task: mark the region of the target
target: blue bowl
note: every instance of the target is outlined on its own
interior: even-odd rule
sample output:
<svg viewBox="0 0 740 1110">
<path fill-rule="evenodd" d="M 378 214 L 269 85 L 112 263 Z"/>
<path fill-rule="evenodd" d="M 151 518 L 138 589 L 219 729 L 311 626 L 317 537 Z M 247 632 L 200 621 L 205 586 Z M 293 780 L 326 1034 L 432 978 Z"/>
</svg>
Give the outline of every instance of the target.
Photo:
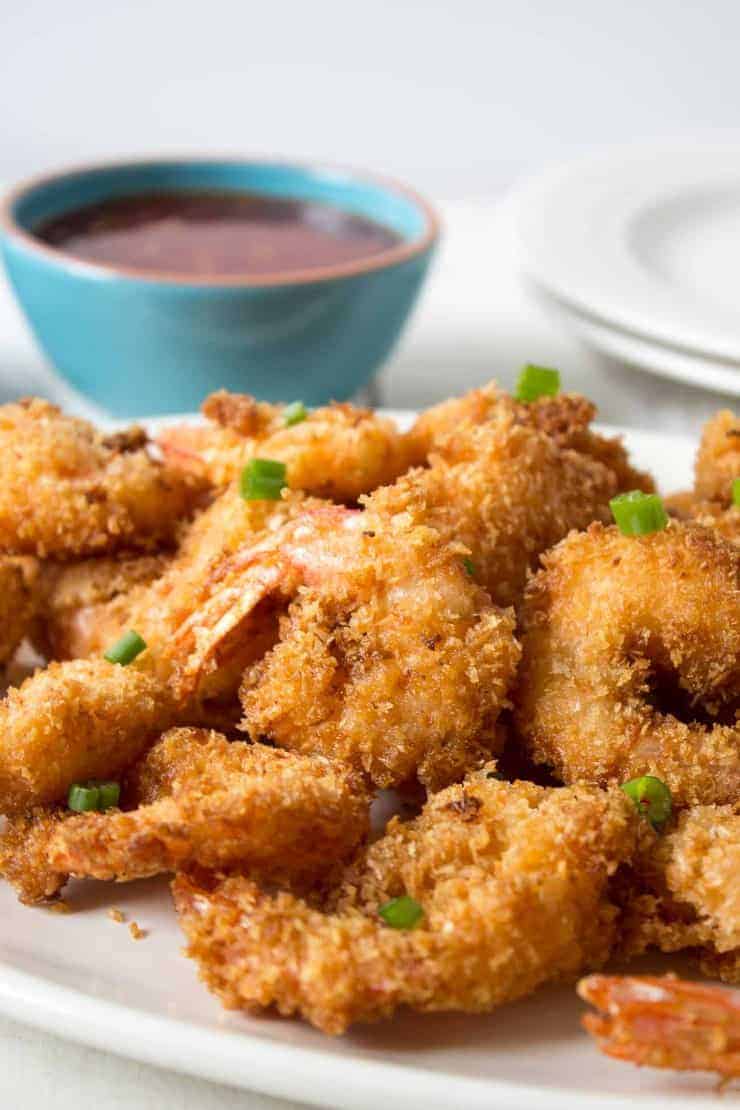
<svg viewBox="0 0 740 1110">
<path fill-rule="evenodd" d="M 263 160 L 208 160 L 186 159 L 111 164 L 52 175 L 20 186 L 8 197 L 0 213 L 3 254 L 10 280 L 38 341 L 54 365 L 72 385 L 117 416 L 128 417 L 195 409 L 207 393 L 221 387 L 273 400 L 300 398 L 311 404 L 349 397 L 373 375 L 394 347 L 423 281 L 439 234 L 436 215 L 422 199 L 403 186 L 357 172 Z M 398 233 L 402 241 L 388 250 L 352 263 L 264 277 L 195 278 L 88 262 L 38 240 L 32 233 L 42 222 L 75 208 L 134 193 L 173 189 L 246 191 L 289 199 L 322 201 L 377 221 Z"/>
</svg>

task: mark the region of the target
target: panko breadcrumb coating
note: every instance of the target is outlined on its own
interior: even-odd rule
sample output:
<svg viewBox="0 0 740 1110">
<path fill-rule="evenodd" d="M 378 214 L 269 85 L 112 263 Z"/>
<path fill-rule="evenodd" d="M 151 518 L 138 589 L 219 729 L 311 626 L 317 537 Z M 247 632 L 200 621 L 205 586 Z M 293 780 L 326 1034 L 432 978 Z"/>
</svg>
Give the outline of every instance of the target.
<svg viewBox="0 0 740 1110">
<path fill-rule="evenodd" d="M 192 476 L 153 460 L 145 448 L 146 438 L 139 428 L 107 439 L 87 422 L 62 414 L 56 406 L 37 398 L 0 406 L 0 468 L 4 477 L 0 491 L 0 550 L 15 554 L 35 554 L 41 557 L 67 558 L 130 548 L 149 548 L 172 539 L 179 520 L 191 509 L 202 484 Z"/>
<path fill-rule="evenodd" d="M 275 575 L 275 588 L 285 589 L 290 573 L 304 583 L 280 624 L 278 644 L 245 672 L 241 693 L 246 731 L 255 739 L 266 738 L 281 747 L 345 760 L 383 787 L 397 785 L 416 775 L 430 790 L 449 784 L 492 753 L 496 739 L 495 723 L 506 701 L 520 654 L 512 614 L 492 605 L 485 591 L 471 579 L 460 555 L 431 528 L 409 525 L 402 515 L 389 518 L 370 511 L 352 514 L 333 506 L 333 515 L 318 514 L 299 522 L 300 527 L 278 542 L 282 564 L 248 561 L 245 574 L 226 586 L 243 597 Z"/>
<path fill-rule="evenodd" d="M 285 418 L 286 406 L 257 402 L 253 397 L 220 391 L 207 398 L 202 407 L 203 414 L 212 422 L 205 426 L 174 426 L 161 433 L 159 442 L 170 462 L 203 475 L 215 486 L 224 486 L 236 479 L 247 462 L 255 456 L 285 462 L 287 484 L 292 489 L 340 502 L 353 502 L 362 494 L 393 480 L 409 466 L 409 457 L 405 442 L 391 419 L 344 402 L 312 410 L 299 422 L 286 427 Z"/>
<path fill-rule="evenodd" d="M 705 501 L 697 498 L 693 491 L 682 491 L 665 498 L 665 505 L 669 513 L 677 519 L 687 521 L 692 521 L 715 530 L 726 539 L 736 544 L 740 544 L 740 506 L 732 505 L 728 507 L 720 502 Z"/>
<path fill-rule="evenodd" d="M 593 524 L 586 534 L 572 534 L 543 558 L 543 569 L 528 587 L 521 615 L 523 658 L 518 680 L 516 722 L 535 761 L 549 764 L 564 782 L 587 780 L 608 785 L 651 773 L 667 783 L 677 804 L 732 802 L 740 796 L 740 722 L 736 716 L 740 694 L 740 551 L 710 528 L 673 521 L 665 530 L 641 537 L 626 537 L 616 529 Z"/>
<path fill-rule="evenodd" d="M 379 490 L 364 500 L 367 509 L 386 514 L 408 513 L 413 520 L 435 528 L 446 541 L 467 547 L 476 580 L 485 587 L 498 605 L 518 604 L 529 571 L 537 567 L 539 555 L 575 528 L 585 528 L 594 520 L 610 520 L 609 500 L 619 491 L 614 472 L 588 455 L 559 447 L 551 436 L 514 421 L 510 412 L 498 412 L 494 420 L 460 429 L 458 435 L 450 441 L 450 458 L 444 449 L 434 456 L 429 470 L 413 470 L 393 485 Z"/>
<path fill-rule="evenodd" d="M 587 787 L 547 790 L 526 782 L 496 782 L 492 766 L 431 798 L 418 819 L 404 824 L 394 818 L 385 836 L 362 853 L 323 908 L 317 908 L 288 892 L 268 893 L 243 876 L 210 883 L 179 875 L 173 885 L 176 906 L 188 941 L 188 954 L 198 962 L 202 978 L 228 1008 L 258 1009 L 273 1006 L 283 1015 L 299 1014 L 327 1033 L 338 1034 L 354 1023 L 387 1019 L 402 1004 L 423 1011 L 484 1012 L 528 994 L 545 981 L 570 977 L 605 961 L 614 942 L 616 910 L 607 897 L 608 877 L 634 850 L 636 816 L 623 794 Z M 396 930 L 382 923 L 377 912 L 387 901 L 406 893 L 423 907 L 423 920 L 411 931 Z"/>
<path fill-rule="evenodd" d="M 740 419 L 728 410 L 722 410 L 704 426 L 695 466 L 695 495 L 701 500 L 716 501 L 726 506 L 732 501 L 732 482 L 740 476 Z"/>
<path fill-rule="evenodd" d="M 241 741 L 231 742 L 218 733 L 192 729 L 176 729 L 162 739 L 169 754 L 175 753 L 176 774 L 168 783 L 169 793 L 133 811 L 84 814 L 60 824 L 49 846 L 49 862 L 58 871 L 105 880 L 128 881 L 195 865 L 220 871 L 236 868 L 274 880 L 303 881 L 316 878 L 350 854 L 368 835 L 370 798 L 361 778 L 347 766 L 317 757 L 307 757 Z"/>
<path fill-rule="evenodd" d="M 115 778 L 137 758 L 156 734 L 173 722 L 173 708 L 165 687 L 135 666 L 121 667 L 99 659 L 53 663 L 26 680 L 20 687 L 11 689 L 0 704 L 0 813 L 13 815 L 31 807 L 63 800 L 71 783 L 98 778 Z"/>
<path fill-rule="evenodd" d="M 34 560 L 25 560 L 9 557 L 0 557 L 0 664 L 6 663 L 11 657 L 22 640 L 30 630 L 37 606 L 38 591 L 34 580 L 37 574 L 36 569 L 29 565 Z"/>
<path fill-rule="evenodd" d="M 651 476 L 634 468 L 619 437 L 610 438 L 594 432 L 590 426 L 596 414 L 596 406 L 583 396 L 575 394 L 559 394 L 555 397 L 543 396 L 530 403 L 519 402 L 499 389 L 495 382 L 489 383 L 462 396 L 445 401 L 421 414 L 406 437 L 414 463 L 420 464 L 431 455 L 441 451 L 449 461 L 454 461 L 457 443 L 464 442 L 472 427 L 507 419 L 545 434 L 560 447 L 588 455 L 605 465 L 614 472 L 618 492 L 636 489 L 651 492 L 655 487 Z"/>
<path fill-rule="evenodd" d="M 49 862 L 48 848 L 54 832 L 69 815 L 65 810 L 46 807 L 35 807 L 28 812 L 7 818 L 4 829 L 0 833 L 0 875 L 15 887 L 20 901 L 27 904 L 35 904 L 51 901 L 56 898 L 68 880 L 68 875 L 55 869 Z"/>
</svg>

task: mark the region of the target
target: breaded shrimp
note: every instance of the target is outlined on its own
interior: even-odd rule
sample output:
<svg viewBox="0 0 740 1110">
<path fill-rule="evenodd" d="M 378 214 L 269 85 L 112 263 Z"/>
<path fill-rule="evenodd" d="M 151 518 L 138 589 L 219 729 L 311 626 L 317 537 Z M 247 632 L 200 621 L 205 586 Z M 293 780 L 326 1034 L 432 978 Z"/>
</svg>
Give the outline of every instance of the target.
<svg viewBox="0 0 740 1110">
<path fill-rule="evenodd" d="M 202 978 L 228 1008 L 258 1009 L 273 1006 L 283 1015 L 299 1014 L 329 1034 L 343 1033 L 352 1023 L 381 1020 L 403 1004 L 421 1011 L 484 1012 L 530 993 L 547 980 L 573 977 L 581 968 L 603 964 L 614 941 L 616 912 L 607 895 L 608 876 L 633 852 L 636 818 L 622 794 L 587 787 L 547 790 L 525 782 L 496 782 L 494 764 L 430 798 L 419 817 L 405 824 L 393 818 L 385 836 L 361 853 L 324 905 L 310 904 L 288 892 L 268 893 L 242 876 L 208 884 L 180 874 L 173 885 L 176 908 L 189 943 L 188 954 L 197 960 Z M 390 900 L 405 894 L 415 900 L 423 914 L 416 928 L 407 931 L 386 926 L 377 912 Z"/>
<path fill-rule="evenodd" d="M 409 466 L 409 458 L 404 441 L 391 419 L 346 403 L 338 403 L 311 411 L 301 422 L 286 426 L 285 419 L 286 406 L 259 403 L 250 396 L 220 392 L 208 396 L 201 409 L 210 422 L 206 425 L 174 426 L 160 433 L 159 442 L 170 462 L 203 475 L 215 486 L 225 486 L 236 478 L 246 463 L 253 457 L 269 458 L 286 463 L 288 487 L 339 502 L 353 502 L 361 494 L 393 480 Z"/>
<path fill-rule="evenodd" d="M 56 898 L 68 880 L 68 875 L 53 868 L 48 859 L 48 847 L 54 833 L 68 815 L 64 810 L 47 807 L 35 807 L 30 811 L 7 819 L 3 830 L 0 834 L 0 876 L 15 887 L 20 901 L 26 904 L 34 904 L 52 901 Z"/>
<path fill-rule="evenodd" d="M 29 632 L 37 605 L 37 590 L 34 580 L 37 574 L 36 568 L 27 565 L 35 561 L 18 559 L 10 557 L 0 557 L 0 664 L 4 664 L 9 660 L 24 637 Z"/>
<path fill-rule="evenodd" d="M 740 992 L 709 985 L 681 980 L 673 976 L 655 977 L 651 976 L 627 977 L 592 975 L 578 983 L 578 991 L 582 998 L 596 1007 L 599 1014 L 587 1013 L 583 1019 L 583 1026 L 596 1040 L 601 1051 L 610 1056 L 642 1066 L 680 1070 L 713 1071 L 727 1079 L 740 1076 Z"/>
<path fill-rule="evenodd" d="M 444 402 L 422 413 L 407 436 L 409 453 L 416 464 L 441 451 L 449 461 L 454 461 L 458 444 L 462 442 L 464 453 L 466 438 L 473 427 L 507 419 L 545 434 L 561 448 L 575 450 L 602 463 L 614 473 L 618 492 L 639 489 L 649 492 L 655 487 L 651 476 L 634 468 L 619 437 L 610 438 L 594 432 L 590 426 L 596 414 L 596 407 L 583 396 L 575 394 L 560 394 L 554 398 L 546 396 L 526 404 L 499 390 L 494 381 L 481 388 Z"/>
<path fill-rule="evenodd" d="M 656 835 L 644 821 L 639 846 L 629 869 L 620 874 L 614 893 L 622 908 L 620 952 L 626 956 L 638 955 L 653 947 L 667 953 L 690 949 L 699 957 L 705 969 L 739 983 L 736 964 L 740 955 L 740 817 L 736 807 L 708 805 L 682 811 L 666 833 Z"/>
<path fill-rule="evenodd" d="M 463 556 L 442 542 L 434 529 L 408 525 L 401 515 L 391 518 L 321 502 L 228 558 L 212 575 L 210 595 L 204 605 L 193 610 L 172 639 L 172 653 L 181 659 L 175 687 L 181 699 L 191 697 L 210 670 L 225 641 L 249 641 L 259 630 L 261 605 L 292 605 L 279 625 L 278 644 L 246 670 L 242 691 L 246 729 L 254 739 L 267 738 L 282 747 L 344 759 L 382 786 L 396 785 L 415 774 L 431 789 L 452 781 L 493 750 L 496 718 L 504 705 L 519 656 L 511 614 L 497 610 L 464 569 Z"/>
<path fill-rule="evenodd" d="M 687 521 L 692 521 L 714 529 L 725 538 L 736 544 L 740 544 L 740 506 L 732 505 L 728 507 L 721 502 L 700 500 L 693 491 L 682 491 L 665 498 L 665 506 L 669 513 L 677 519 Z"/>
<path fill-rule="evenodd" d="M 468 547 L 475 577 L 501 606 L 519 603 L 528 572 L 536 568 L 540 554 L 574 529 L 586 528 L 593 520 L 610 520 L 608 502 L 619 490 L 613 471 L 589 456 L 559 447 L 552 437 L 525 425 L 516 423 L 510 412 L 499 412 L 494 419 L 463 429 L 451 443 L 450 458 L 445 450 L 433 457 L 430 469 L 412 471 L 393 485 L 379 490 L 364 501 L 368 509 L 388 515 L 408 513 L 414 521 L 434 527 L 445 540 Z"/>
<path fill-rule="evenodd" d="M 740 419 L 728 410 L 721 410 L 704 427 L 695 465 L 695 493 L 700 500 L 716 501 L 726 506 L 732 501 L 732 482 L 740 476 Z"/>
<path fill-rule="evenodd" d="M 347 766 L 317 757 L 306 757 L 242 741 L 230 742 L 223 736 L 206 730 L 180 729 L 168 734 L 163 741 L 179 766 L 164 797 L 132 811 L 78 815 L 59 826 L 51 840 L 48 857 L 52 868 L 78 876 L 127 881 L 196 865 L 220 871 L 236 868 L 275 881 L 279 877 L 288 882 L 314 880 L 344 858 L 365 839 L 369 831 L 370 796 L 360 777 Z"/>
<path fill-rule="evenodd" d="M 585 780 L 608 784 L 651 773 L 667 783 L 677 804 L 728 803 L 740 797 L 740 722 L 736 716 L 740 697 L 740 550 L 707 528 L 673 521 L 665 530 L 642 537 L 628 537 L 595 523 L 585 534 L 572 534 L 543 558 L 543 569 L 530 584 L 522 610 L 523 655 L 516 695 L 516 723 L 535 761 L 549 764 L 562 782 Z"/>
<path fill-rule="evenodd" d="M 0 463 L 4 479 L 0 493 L 0 550 L 12 553 L 67 558 L 130 548 L 149 548 L 172 539 L 179 519 L 191 510 L 202 483 L 190 475 L 156 461 L 146 451 L 146 435 L 138 428 L 107 439 L 86 422 L 62 414 L 56 406 L 39 399 L 29 399 L 0 407 Z"/>
<path fill-rule="evenodd" d="M 19 688 L 10 690 L 0 705 L 0 813 L 15 815 L 31 807 L 63 800 L 71 783 L 97 778 L 115 778 L 140 755 L 156 733 L 173 723 L 173 708 L 166 687 L 133 665 L 124 668 L 100 659 L 54 663 L 25 681 Z"/>
</svg>

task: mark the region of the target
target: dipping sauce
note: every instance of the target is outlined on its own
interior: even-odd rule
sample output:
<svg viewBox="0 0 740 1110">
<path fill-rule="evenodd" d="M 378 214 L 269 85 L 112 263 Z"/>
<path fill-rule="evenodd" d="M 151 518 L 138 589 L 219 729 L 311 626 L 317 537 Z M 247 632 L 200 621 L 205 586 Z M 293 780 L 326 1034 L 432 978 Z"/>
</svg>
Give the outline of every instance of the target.
<svg viewBox="0 0 740 1110">
<path fill-rule="evenodd" d="M 192 276 L 258 276 L 332 266 L 364 259 L 400 244 L 401 236 L 378 223 L 327 204 L 269 197 L 255 194 L 224 192 L 177 192 L 173 191 L 114 198 L 60 215 L 38 226 L 33 234 L 49 246 L 58 247 L 88 261 L 149 271 L 161 271 Z"/>
</svg>

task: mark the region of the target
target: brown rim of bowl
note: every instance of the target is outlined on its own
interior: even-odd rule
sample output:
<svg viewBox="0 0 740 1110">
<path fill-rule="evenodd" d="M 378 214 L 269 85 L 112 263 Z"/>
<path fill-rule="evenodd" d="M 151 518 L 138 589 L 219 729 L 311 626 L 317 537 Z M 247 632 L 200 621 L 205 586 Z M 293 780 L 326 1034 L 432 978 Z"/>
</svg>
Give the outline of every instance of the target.
<svg viewBox="0 0 740 1110">
<path fill-rule="evenodd" d="M 374 173 L 332 163 L 300 161 L 278 156 L 250 156 L 187 155 L 162 158 L 132 158 L 79 165 L 61 171 L 36 176 L 19 183 L 0 199 L 0 228 L 36 253 L 99 278 L 126 278 L 153 283 L 166 283 L 198 287 L 271 287 L 327 281 L 359 275 L 403 263 L 429 249 L 436 241 L 440 232 L 440 220 L 434 208 L 417 192 L 402 182 Z M 229 275 L 206 277 L 190 276 L 175 272 L 146 270 L 86 260 L 62 249 L 48 246 L 18 224 L 13 213 L 14 206 L 25 193 L 48 184 L 86 173 L 100 170 L 152 165 L 175 165 L 188 162 L 194 164 L 215 162 L 239 164 L 266 163 L 297 167 L 309 171 L 341 173 L 372 183 L 409 199 L 423 213 L 427 226 L 421 237 L 352 262 L 285 273 L 266 274 L 258 277 L 247 275 Z"/>
</svg>

